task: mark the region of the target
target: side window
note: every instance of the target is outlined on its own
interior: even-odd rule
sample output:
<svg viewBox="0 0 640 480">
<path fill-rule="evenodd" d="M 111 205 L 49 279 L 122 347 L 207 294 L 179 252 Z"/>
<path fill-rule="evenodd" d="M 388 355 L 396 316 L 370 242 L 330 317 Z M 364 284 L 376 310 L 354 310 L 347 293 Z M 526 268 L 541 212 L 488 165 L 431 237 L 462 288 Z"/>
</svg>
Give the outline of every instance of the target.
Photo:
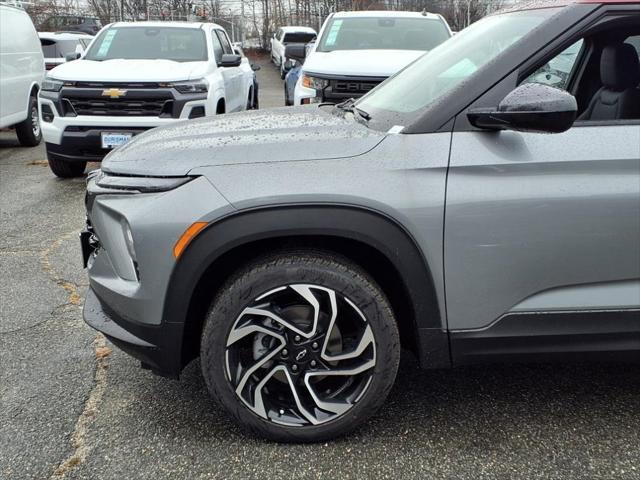
<svg viewBox="0 0 640 480">
<path fill-rule="evenodd" d="M 638 54 L 639 59 L 640 57 L 640 35 L 636 36 L 632 36 L 627 38 L 625 42 L 626 43 L 632 45 L 635 49 Z"/>
<path fill-rule="evenodd" d="M 222 46 L 225 55 L 226 54 L 232 54 L 234 53 L 230 43 L 227 36 L 225 32 L 221 30 L 216 30 L 216 33 Z"/>
<path fill-rule="evenodd" d="M 536 71 L 521 83 L 539 83 L 566 90 L 568 86 L 569 80 L 583 46 L 584 41 L 581 39 L 562 52 Z"/>
<path fill-rule="evenodd" d="M 212 37 L 214 57 L 218 65 L 221 62 L 223 53 L 223 48 L 217 34 L 217 31 L 214 30 L 212 33 Z"/>
</svg>

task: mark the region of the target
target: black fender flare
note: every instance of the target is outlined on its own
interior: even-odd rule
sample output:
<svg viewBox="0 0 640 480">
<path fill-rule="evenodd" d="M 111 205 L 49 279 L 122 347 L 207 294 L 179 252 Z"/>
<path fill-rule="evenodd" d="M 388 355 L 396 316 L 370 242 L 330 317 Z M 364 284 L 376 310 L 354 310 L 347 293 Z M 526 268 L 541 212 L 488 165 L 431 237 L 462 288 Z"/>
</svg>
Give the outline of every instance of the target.
<svg viewBox="0 0 640 480">
<path fill-rule="evenodd" d="M 212 223 L 199 233 L 186 248 L 174 267 L 167 290 L 163 312 L 163 323 L 186 323 L 191 300 L 199 281 L 212 264 L 235 248 L 257 241 L 293 237 L 330 237 L 361 242 L 376 250 L 385 257 L 397 271 L 402 280 L 413 311 L 414 331 L 418 338 L 418 355 L 422 365 L 429 368 L 450 366 L 448 335 L 444 316 L 439 306 L 431 272 L 423 255 L 410 233 L 400 224 L 385 214 L 366 208 L 342 205 L 309 205 L 273 206 L 236 212 Z"/>
</svg>

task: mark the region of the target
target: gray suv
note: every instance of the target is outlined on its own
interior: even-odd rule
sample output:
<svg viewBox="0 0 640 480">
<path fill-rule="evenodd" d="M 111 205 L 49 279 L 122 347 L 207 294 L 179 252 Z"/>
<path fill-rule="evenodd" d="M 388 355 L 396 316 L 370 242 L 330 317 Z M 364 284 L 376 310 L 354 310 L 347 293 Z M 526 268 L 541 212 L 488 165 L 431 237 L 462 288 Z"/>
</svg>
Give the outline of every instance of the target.
<svg viewBox="0 0 640 480">
<path fill-rule="evenodd" d="M 349 432 L 370 417 L 383 403 L 395 379 L 401 350 L 414 353 L 423 368 L 442 368 L 488 361 L 612 360 L 640 359 L 640 70 L 636 40 L 640 34 L 640 3 L 590 3 L 506 11 L 483 19 L 424 56 L 356 102 L 245 113 L 195 120 L 149 131 L 108 155 L 100 170 L 89 175 L 86 200 L 87 226 L 81 237 L 90 283 L 83 314 L 86 321 L 158 374 L 177 378 L 185 364 L 199 356 L 206 385 L 231 416 L 255 433 L 279 441 L 317 441 Z M 545 75 L 560 55 L 566 76 Z"/>
</svg>

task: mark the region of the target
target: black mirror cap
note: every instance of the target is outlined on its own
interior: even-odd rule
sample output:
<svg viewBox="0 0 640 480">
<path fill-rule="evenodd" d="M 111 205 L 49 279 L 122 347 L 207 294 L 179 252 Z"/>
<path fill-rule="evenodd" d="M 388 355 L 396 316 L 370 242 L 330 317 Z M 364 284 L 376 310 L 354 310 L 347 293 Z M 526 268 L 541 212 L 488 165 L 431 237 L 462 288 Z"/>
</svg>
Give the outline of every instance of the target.
<svg viewBox="0 0 640 480">
<path fill-rule="evenodd" d="M 306 45 L 302 44 L 295 44 L 291 45 L 287 45 L 285 48 L 285 58 L 292 59 L 302 63 L 304 62 L 306 55 Z"/>
<path fill-rule="evenodd" d="M 70 62 L 68 61 L 73 61 L 78 59 L 82 56 L 81 55 L 80 53 L 73 52 L 65 55 L 65 61 Z"/>
<path fill-rule="evenodd" d="M 221 60 L 218 64 L 219 67 L 235 67 L 240 66 L 242 59 L 241 55 L 233 54 L 223 54 Z"/>
<path fill-rule="evenodd" d="M 506 96 L 500 103 L 497 109 L 478 108 L 469 110 L 467 116 L 471 124 L 479 128 L 493 130 L 511 130 L 527 132 L 548 133 L 561 133 L 571 128 L 577 116 L 577 103 L 575 97 L 563 90 L 543 84 L 532 83 L 519 86 Z"/>
</svg>

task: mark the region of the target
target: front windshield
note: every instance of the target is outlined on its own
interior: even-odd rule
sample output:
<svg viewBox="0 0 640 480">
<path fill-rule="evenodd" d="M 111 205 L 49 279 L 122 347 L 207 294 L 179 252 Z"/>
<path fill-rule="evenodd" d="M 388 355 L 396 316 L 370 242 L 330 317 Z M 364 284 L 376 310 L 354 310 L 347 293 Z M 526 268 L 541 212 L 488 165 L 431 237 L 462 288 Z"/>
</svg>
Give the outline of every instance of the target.
<svg viewBox="0 0 640 480">
<path fill-rule="evenodd" d="M 420 18 L 368 17 L 348 17 L 346 18 L 333 18 L 330 23 L 325 29 L 317 49 L 320 52 L 328 52 L 338 50 L 383 49 L 408 50 L 431 50 L 449 38 L 450 33 L 442 20 L 424 17 Z"/>
<path fill-rule="evenodd" d="M 375 117 L 383 113 L 391 114 L 400 120 L 405 119 L 404 126 L 421 111 L 468 78 L 479 69 L 493 60 L 503 51 L 530 32 L 558 10 L 554 8 L 507 13 L 486 17 L 460 32 L 437 48 L 421 57 L 409 66 L 357 101 L 357 107 Z"/>
<path fill-rule="evenodd" d="M 205 36 L 203 30 L 194 28 L 170 27 L 144 27 L 114 27 L 102 32 L 94 42 L 84 58 L 88 60 L 103 61 L 113 59 L 165 59 L 179 62 L 202 61 L 207 60 L 207 49 Z"/>
</svg>

